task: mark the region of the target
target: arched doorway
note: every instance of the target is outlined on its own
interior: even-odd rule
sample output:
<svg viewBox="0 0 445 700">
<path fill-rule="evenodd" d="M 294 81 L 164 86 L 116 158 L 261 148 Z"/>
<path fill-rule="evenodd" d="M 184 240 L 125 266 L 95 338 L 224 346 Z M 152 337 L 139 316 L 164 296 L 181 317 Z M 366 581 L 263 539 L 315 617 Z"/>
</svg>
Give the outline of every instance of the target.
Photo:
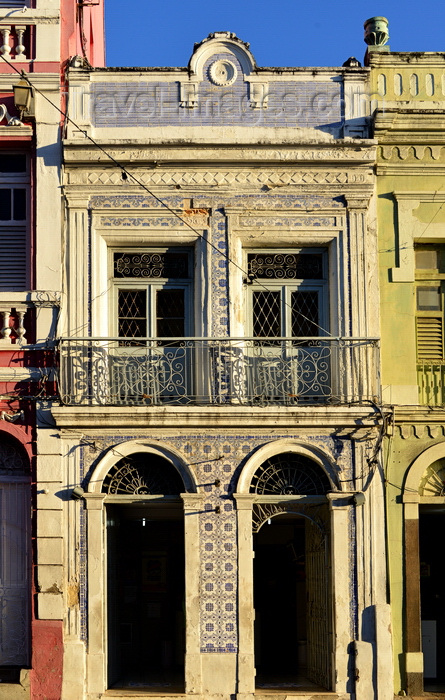
<svg viewBox="0 0 445 700">
<path fill-rule="evenodd" d="M 250 485 L 250 493 L 257 495 L 253 508 L 254 588 L 255 626 L 254 632 L 255 664 L 258 688 L 297 687 L 302 690 L 331 689 L 332 628 L 330 594 L 329 523 L 325 494 L 332 489 L 330 480 L 322 467 L 306 455 L 295 452 L 286 452 L 270 456 L 254 472 Z"/>
<path fill-rule="evenodd" d="M 145 452 L 133 452 L 117 461 L 103 479 L 102 492 L 105 496 L 107 535 L 107 613 L 108 687 L 183 692 L 184 688 L 185 622 L 184 608 L 185 586 L 184 563 L 184 529 L 183 506 L 180 494 L 185 492 L 184 482 L 173 463 L 160 454 Z"/>
<path fill-rule="evenodd" d="M 429 466 L 421 479 L 419 491 L 421 498 L 419 509 L 419 552 L 420 574 L 420 601 L 422 648 L 424 663 L 424 690 L 445 692 L 445 669 L 441 660 L 445 658 L 445 598 L 443 587 L 445 569 L 442 556 L 437 544 L 437 535 L 445 530 L 445 459 L 440 459 Z M 429 499 L 429 503 L 421 502 Z"/>
<path fill-rule="evenodd" d="M 445 626 L 443 584 L 444 568 L 440 549 L 437 545 L 438 535 L 445 526 L 445 443 L 441 442 L 423 451 L 412 463 L 407 473 L 403 492 L 404 514 L 404 550 L 405 600 L 405 635 L 407 690 L 410 695 L 419 695 L 426 691 L 445 692 L 445 675 L 442 661 L 445 650 Z"/>
<path fill-rule="evenodd" d="M 1 597 L 0 624 L 0 668 L 3 681 L 18 682 L 20 669 L 29 665 L 30 645 L 30 596 L 31 525 L 30 520 L 31 505 L 29 460 L 18 442 L 3 433 L 0 437 L 0 575 Z"/>
</svg>

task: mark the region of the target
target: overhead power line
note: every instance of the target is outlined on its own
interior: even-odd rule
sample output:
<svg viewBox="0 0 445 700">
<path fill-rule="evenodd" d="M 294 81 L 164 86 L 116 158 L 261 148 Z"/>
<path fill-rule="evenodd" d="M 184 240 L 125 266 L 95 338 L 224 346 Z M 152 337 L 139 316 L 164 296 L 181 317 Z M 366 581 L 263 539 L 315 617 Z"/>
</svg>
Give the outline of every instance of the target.
<svg viewBox="0 0 445 700">
<path fill-rule="evenodd" d="M 24 79 L 36 93 L 40 95 L 70 123 L 81 133 L 117 167 L 121 171 L 123 180 L 132 180 L 152 197 L 162 206 L 185 225 L 196 235 L 212 248 L 229 263 L 236 267 L 242 274 L 249 278 L 249 273 L 225 252 L 219 248 L 204 236 L 188 221 L 184 218 L 164 200 L 157 195 L 142 182 L 99 143 L 84 129 L 83 129 L 63 110 L 45 95 L 44 92 L 35 86 L 23 70 L 19 70 L 2 55 L 0 53 L 2 60 Z M 332 335 L 329 331 L 320 325 L 284 300 L 284 305 L 314 326 L 328 336 Z M 271 292 L 269 288 L 255 277 L 255 283 L 266 291 Z"/>
</svg>

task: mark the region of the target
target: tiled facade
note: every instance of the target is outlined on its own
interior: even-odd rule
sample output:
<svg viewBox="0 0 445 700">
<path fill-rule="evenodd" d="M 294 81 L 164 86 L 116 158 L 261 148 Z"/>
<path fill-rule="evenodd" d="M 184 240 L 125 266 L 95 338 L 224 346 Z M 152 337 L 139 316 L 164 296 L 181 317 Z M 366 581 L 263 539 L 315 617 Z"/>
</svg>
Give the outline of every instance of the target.
<svg viewBox="0 0 445 700">
<path fill-rule="evenodd" d="M 67 204 L 66 309 L 61 372 L 63 404 L 52 409 L 61 440 L 62 467 L 80 489 L 80 500 L 69 504 L 66 524 L 72 530 L 71 579 L 79 583 L 79 600 L 67 612 L 66 668 L 81 658 L 86 670 L 82 697 L 91 700 L 111 687 L 124 694 L 145 686 L 170 698 L 174 682 L 188 696 L 246 699 L 273 685 L 327 691 L 339 698 L 353 698 L 351 668 L 361 665 L 361 700 L 367 700 L 373 677 L 378 679 L 380 700 L 391 697 L 368 653 L 377 643 L 370 619 L 383 626 L 388 616 L 383 571 L 373 582 L 373 548 L 382 549 L 384 535 L 381 484 L 373 461 L 381 425 L 372 402 L 378 400 L 378 324 L 370 309 L 378 294 L 373 206 L 375 143 L 368 139 L 367 71 L 359 67 L 337 69 L 258 69 L 246 44 L 228 33 L 215 33 L 195 47 L 188 69 L 95 70 L 73 67 L 70 72 L 73 115 L 114 159 L 114 163 L 70 125 L 65 139 L 64 193 Z M 106 543 L 105 524 L 109 518 L 164 512 L 167 518 L 170 496 L 108 492 L 107 474 L 133 455 L 145 455 L 147 468 L 161 458 L 167 471 L 174 465 L 185 485 L 181 497 L 185 535 L 185 667 L 182 681 L 121 675 L 114 655 L 119 644 L 110 607 L 112 544 Z M 190 379 L 184 380 L 186 351 L 166 347 L 172 382 L 125 400 L 113 398 L 112 365 L 126 357 L 129 369 L 119 377 L 139 376 L 140 361 L 130 345 L 114 340 L 114 288 L 120 284 L 109 270 L 115 252 L 187 251 L 193 257 L 191 337 L 177 343 L 190 351 Z M 259 583 L 254 580 L 253 548 L 281 531 L 274 523 L 290 528 L 307 566 L 306 605 L 299 592 L 299 659 L 293 658 L 287 678 L 268 678 L 258 644 L 267 614 L 259 609 L 263 627 L 254 626 L 254 599 Z M 256 341 L 252 302 L 286 287 L 317 296 L 320 314 L 315 349 L 303 348 L 298 389 L 283 377 L 296 358 L 290 327 L 282 325 L 287 357 L 274 341 Z M 279 287 L 280 270 L 272 281 L 247 277 L 247 256 L 262 252 L 287 253 L 289 260 L 324 260 L 323 281 L 287 280 Z M 282 460 L 305 486 L 279 486 L 272 496 L 253 485 L 270 471 L 282 476 Z M 147 289 L 168 289 L 183 283 L 166 280 Z M 277 620 L 277 648 L 288 654 L 280 640 L 283 620 Z M 125 280 L 124 289 L 142 289 L 141 280 Z M 283 320 L 295 302 L 283 301 Z M 379 636 L 380 649 L 391 642 L 388 635 Z M 73 271 L 89 269 L 87 280 Z M 352 121 L 360 138 L 349 136 Z M 309 396 L 298 395 L 303 386 L 310 387 Z M 361 99 L 348 101 L 351 91 Z"/>
</svg>

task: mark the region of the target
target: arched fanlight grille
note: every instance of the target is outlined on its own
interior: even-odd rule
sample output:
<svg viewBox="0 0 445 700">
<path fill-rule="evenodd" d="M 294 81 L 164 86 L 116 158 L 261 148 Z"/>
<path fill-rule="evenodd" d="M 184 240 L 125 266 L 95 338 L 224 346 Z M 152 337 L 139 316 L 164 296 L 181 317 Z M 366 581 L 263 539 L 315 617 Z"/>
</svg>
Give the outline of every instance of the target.
<svg viewBox="0 0 445 700">
<path fill-rule="evenodd" d="M 22 451 L 12 440 L 4 439 L 0 439 L 0 476 L 22 476 L 29 473 L 29 463 L 25 455 Z"/>
<path fill-rule="evenodd" d="M 256 471 L 251 481 L 250 492 L 265 495 L 323 495 L 332 489 L 329 479 L 319 465 L 309 458 L 295 453 L 283 453 L 274 456 L 265 461 Z"/>
<path fill-rule="evenodd" d="M 428 466 L 424 473 L 420 482 L 419 493 L 422 496 L 437 496 L 441 497 L 445 496 L 445 459 L 440 459 Z"/>
<path fill-rule="evenodd" d="M 102 488 L 102 493 L 115 494 L 156 495 L 178 495 L 185 491 L 183 481 L 171 463 L 160 456 L 150 453 L 135 453 L 118 461 L 108 473 L 104 480 Z"/>
</svg>

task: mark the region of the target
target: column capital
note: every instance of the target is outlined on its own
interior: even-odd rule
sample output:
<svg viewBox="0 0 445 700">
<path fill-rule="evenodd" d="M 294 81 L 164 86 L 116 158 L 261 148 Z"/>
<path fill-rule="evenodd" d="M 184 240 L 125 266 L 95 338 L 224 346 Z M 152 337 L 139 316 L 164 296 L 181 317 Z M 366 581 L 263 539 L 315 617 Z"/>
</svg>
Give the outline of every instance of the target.
<svg viewBox="0 0 445 700">
<path fill-rule="evenodd" d="M 330 510 L 346 510 L 353 503 L 353 499 L 355 492 L 342 492 L 332 492 L 325 494 L 328 501 Z"/>
<path fill-rule="evenodd" d="M 418 492 L 412 493 L 414 492 L 406 492 L 402 494 L 402 502 L 405 504 L 419 504 L 420 502 L 420 496 Z"/>
<path fill-rule="evenodd" d="M 243 494 L 233 494 L 235 500 L 237 505 L 237 510 L 252 510 L 255 499 L 258 494 Z"/>
<path fill-rule="evenodd" d="M 353 209 L 364 210 L 368 210 L 370 197 L 369 195 L 352 195 L 346 194 L 345 197 L 346 205 L 349 210 Z"/>
<path fill-rule="evenodd" d="M 86 507 L 89 510 L 102 510 L 103 504 L 106 494 L 102 493 L 85 493 L 82 498 L 85 499 Z"/>
<path fill-rule="evenodd" d="M 192 510 L 200 509 L 205 498 L 205 494 L 201 493 L 183 493 L 179 495 L 183 501 L 184 509 L 185 511 Z"/>
</svg>

